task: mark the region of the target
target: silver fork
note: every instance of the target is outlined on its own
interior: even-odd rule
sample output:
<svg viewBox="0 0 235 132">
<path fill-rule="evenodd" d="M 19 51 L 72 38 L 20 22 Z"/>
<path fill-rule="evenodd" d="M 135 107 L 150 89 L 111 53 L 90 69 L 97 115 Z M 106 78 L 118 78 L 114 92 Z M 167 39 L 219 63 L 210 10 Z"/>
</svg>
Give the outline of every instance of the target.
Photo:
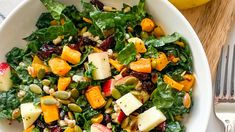
<svg viewBox="0 0 235 132">
<path fill-rule="evenodd" d="M 235 126 L 234 128 L 235 118 L 235 100 L 234 89 L 235 63 L 235 46 L 229 46 L 229 45 L 223 47 L 218 66 L 215 87 L 215 93 L 214 98 L 215 96 L 214 103 L 215 113 L 218 118 L 224 123 L 225 128 L 225 132 L 235 132 Z"/>
</svg>

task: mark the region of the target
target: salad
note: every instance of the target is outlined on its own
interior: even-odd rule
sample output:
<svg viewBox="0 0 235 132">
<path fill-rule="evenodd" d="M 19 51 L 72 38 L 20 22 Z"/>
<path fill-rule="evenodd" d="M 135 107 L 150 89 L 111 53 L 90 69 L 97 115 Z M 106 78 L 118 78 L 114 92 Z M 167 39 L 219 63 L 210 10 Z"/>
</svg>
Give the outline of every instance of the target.
<svg viewBox="0 0 235 132">
<path fill-rule="evenodd" d="M 15 47 L 6 54 L 6 62 L 0 64 L 0 119 L 17 120 L 23 122 L 24 132 L 83 132 L 81 131 L 92 132 L 145 132 L 149 131 L 156 132 L 184 132 L 186 129 L 182 122 L 185 114 L 189 113 L 193 103 L 192 98 L 192 88 L 195 81 L 192 66 L 192 55 L 187 41 L 178 33 L 174 33 L 170 35 L 166 35 L 161 27 L 145 10 L 145 0 L 140 0 L 139 4 L 132 7 L 124 3 L 122 9 L 118 10 L 97 0 L 92 0 L 88 2 L 81 1 L 82 9 L 78 10 L 74 5 L 65 5 L 55 0 L 41 0 L 42 4 L 47 8 L 47 12 L 41 14 L 36 23 L 37 30 L 23 39 L 28 43 L 25 49 Z"/>
</svg>

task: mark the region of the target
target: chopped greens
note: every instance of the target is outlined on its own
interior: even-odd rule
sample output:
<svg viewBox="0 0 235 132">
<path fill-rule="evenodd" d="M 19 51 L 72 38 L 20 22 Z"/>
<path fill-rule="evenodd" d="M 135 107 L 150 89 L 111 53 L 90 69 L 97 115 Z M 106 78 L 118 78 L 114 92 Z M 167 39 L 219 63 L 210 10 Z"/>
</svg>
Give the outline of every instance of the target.
<svg viewBox="0 0 235 132">
<path fill-rule="evenodd" d="M 29 118 L 35 119 L 35 123 L 27 120 L 23 120 L 24 124 L 34 125 L 33 132 L 46 131 L 73 131 L 78 128 L 89 132 L 94 123 L 104 130 L 116 132 L 134 131 L 146 131 L 139 126 L 137 122 L 140 114 L 155 107 L 166 119 L 159 124 L 149 122 L 145 128 L 152 127 L 150 131 L 183 132 L 188 128 L 181 121 L 184 117 L 184 115 L 189 113 L 193 105 L 192 94 L 192 89 L 195 79 L 192 66 L 192 56 L 190 48 L 185 38 L 176 32 L 170 35 L 162 35 L 159 30 L 156 34 L 155 28 L 161 28 L 145 10 L 145 0 L 140 0 L 138 5 L 130 6 L 124 3 L 123 8 L 119 10 L 104 4 L 98 0 L 92 0 L 88 2 L 81 0 L 82 9 L 80 10 L 74 5 L 66 5 L 55 0 L 40 0 L 47 10 L 40 15 L 36 23 L 37 30 L 27 37 L 25 37 L 26 43 L 25 50 L 15 47 L 5 55 L 7 63 L 10 67 L 6 73 L 3 72 L 3 84 L 9 84 L 9 91 L 3 91 L 0 84 L 0 119 L 5 119 L 22 121 L 20 111 L 24 111 L 24 109 L 19 109 L 21 104 L 28 103 L 33 107 L 32 113 L 28 113 Z M 133 102 L 141 105 L 137 108 L 128 108 Z M 145 119 L 154 118 L 155 121 L 157 117 L 146 116 Z M 133 109 L 133 111 L 125 115 L 124 113 Z M 122 121 L 131 122 L 123 125 Z M 130 42 L 129 39 L 136 40 L 136 42 Z M 91 60 L 89 55 L 93 55 Z M 188 104 L 184 102 L 186 100 Z"/>
</svg>

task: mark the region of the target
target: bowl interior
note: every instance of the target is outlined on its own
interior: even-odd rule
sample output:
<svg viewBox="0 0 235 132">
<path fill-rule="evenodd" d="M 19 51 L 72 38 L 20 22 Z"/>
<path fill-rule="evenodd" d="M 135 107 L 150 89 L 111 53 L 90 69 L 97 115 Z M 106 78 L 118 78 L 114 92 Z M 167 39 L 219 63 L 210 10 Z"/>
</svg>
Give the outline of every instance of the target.
<svg viewBox="0 0 235 132">
<path fill-rule="evenodd" d="M 151 15 L 152 15 L 156 22 L 161 24 L 166 32 L 170 34 L 174 32 L 179 32 L 186 38 L 190 45 L 192 51 L 194 64 L 194 70 L 196 77 L 196 83 L 194 87 L 194 92 L 193 97 L 194 101 L 192 110 L 185 122 L 186 127 L 186 131 L 191 132 L 205 132 L 208 123 L 212 100 L 212 92 L 211 79 L 209 67 L 204 51 L 200 42 L 197 36 L 190 25 L 177 9 L 172 6 L 168 1 L 164 0 L 146 0 L 146 8 Z M 14 47 L 25 47 L 25 42 L 21 39 L 27 36 L 31 33 L 36 29 L 35 24 L 39 16 L 45 9 L 39 0 L 26 0 L 12 13 L 8 17 L 0 27 L 0 42 L 1 46 L 0 51 L 0 61 L 5 61 L 5 54 Z M 10 126 L 8 121 L 0 121 L 0 132 L 21 132 L 23 128 L 21 124 L 14 122 Z M 139 0 L 118 0 L 112 1 L 106 0 L 102 0 L 105 4 L 120 8 L 123 6 L 119 3 L 127 3 L 130 5 L 137 4 Z M 80 2 L 76 0 L 59 0 L 68 5 L 73 4 L 80 8 Z"/>
</svg>

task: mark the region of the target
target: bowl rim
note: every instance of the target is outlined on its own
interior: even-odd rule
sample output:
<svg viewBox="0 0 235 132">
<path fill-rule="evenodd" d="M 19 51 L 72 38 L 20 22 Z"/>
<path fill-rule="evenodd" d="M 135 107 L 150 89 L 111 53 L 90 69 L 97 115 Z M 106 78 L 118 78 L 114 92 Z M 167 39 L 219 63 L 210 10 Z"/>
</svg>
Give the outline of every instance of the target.
<svg viewBox="0 0 235 132">
<path fill-rule="evenodd" d="M 207 102 L 209 106 L 208 105 L 206 111 L 204 111 L 204 117 L 206 117 L 202 120 L 205 120 L 206 118 L 205 125 L 204 123 L 200 129 L 201 129 L 205 132 L 206 132 L 210 117 L 210 114 L 212 110 L 212 101 L 213 103 L 212 94 L 212 83 L 211 72 L 209 66 L 209 65 L 206 54 L 204 50 L 201 42 L 196 33 L 189 22 L 177 8 L 167 0 L 158 0 L 167 5 L 171 11 L 176 13 L 178 18 L 182 20 L 185 25 L 188 29 L 187 30 L 191 33 L 194 38 L 196 42 L 197 44 L 198 42 L 198 47 L 200 51 L 204 57 L 202 58 L 202 62 L 204 62 L 205 66 L 204 68 L 206 72 L 205 74 L 208 76 L 209 82 L 208 81 L 209 88 L 207 88 L 208 95 L 207 98 L 208 99 Z M 18 4 L 8 15 L 3 21 L 0 25 L 0 32 L 2 32 L 5 26 L 13 18 L 14 18 L 16 13 L 27 5 L 31 0 L 24 0 Z"/>
</svg>

